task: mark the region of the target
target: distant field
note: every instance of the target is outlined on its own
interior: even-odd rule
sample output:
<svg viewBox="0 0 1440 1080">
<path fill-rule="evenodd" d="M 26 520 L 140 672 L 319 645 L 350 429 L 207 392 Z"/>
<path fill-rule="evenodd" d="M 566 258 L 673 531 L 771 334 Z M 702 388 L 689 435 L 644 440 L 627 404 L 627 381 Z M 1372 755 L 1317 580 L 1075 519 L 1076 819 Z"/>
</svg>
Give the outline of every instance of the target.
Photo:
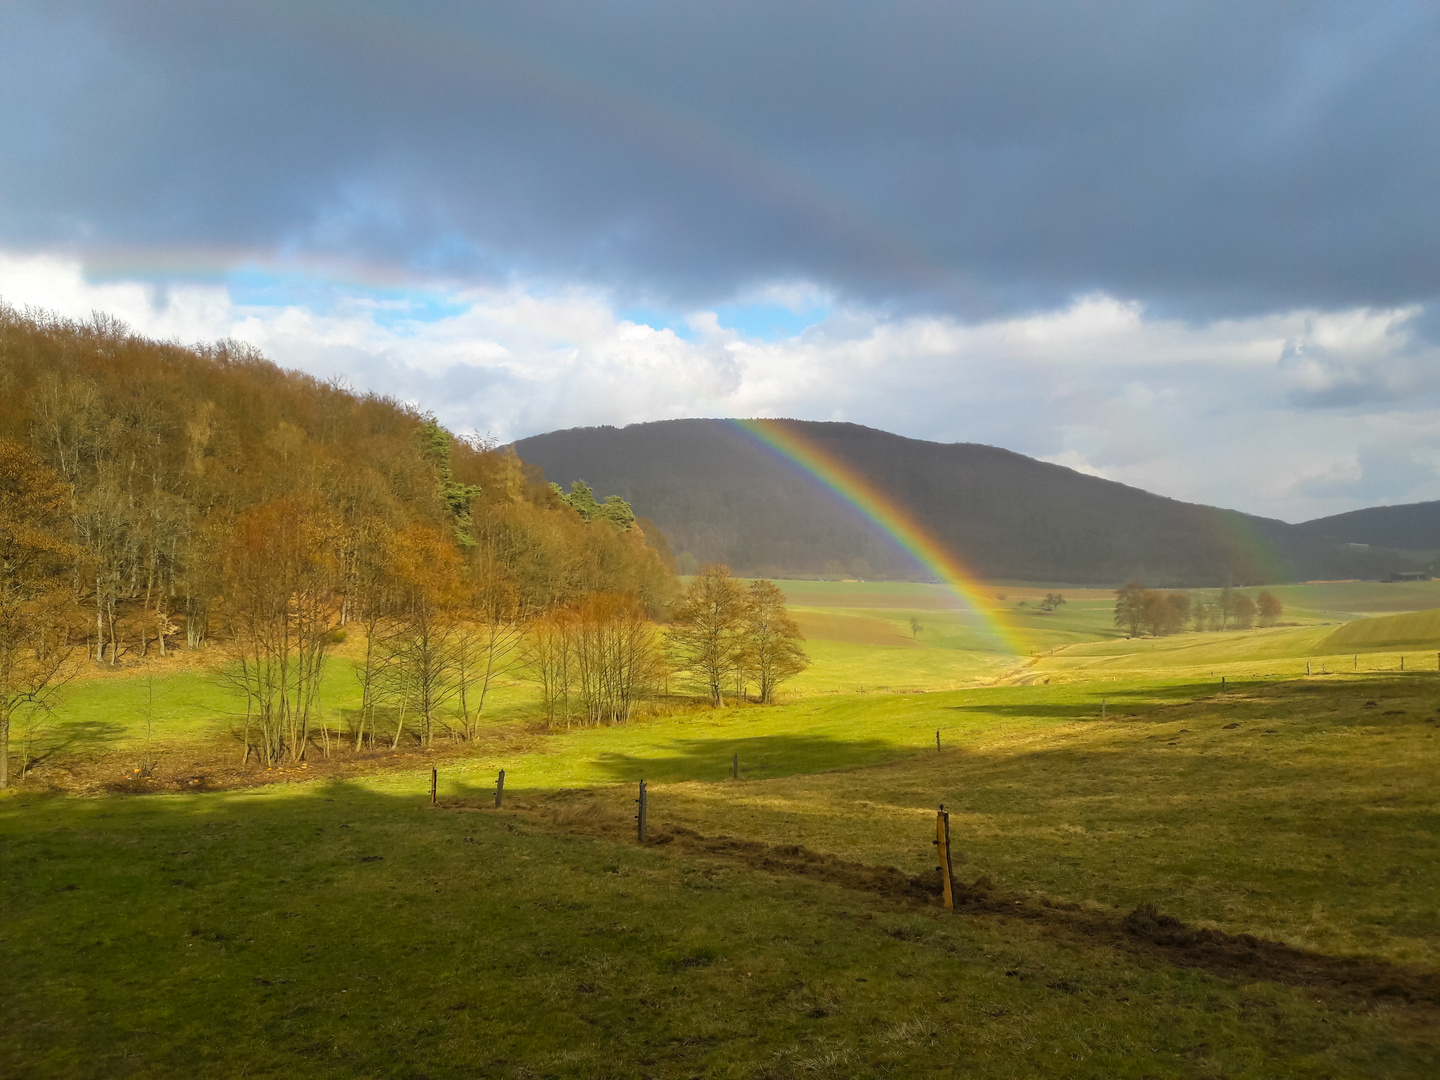
<svg viewBox="0 0 1440 1080">
<path fill-rule="evenodd" d="M 1348 649 L 1372 650 L 1379 649 L 1392 649 L 1402 646 L 1440 645 L 1440 609 L 1426 610 L 1353 621 L 1340 626 L 1321 643 L 1321 647 L 1334 652 L 1342 652 Z"/>
<path fill-rule="evenodd" d="M 784 589 L 814 665 L 791 685 L 791 693 L 842 692 L 864 689 L 946 689 L 1000 678 L 1024 659 L 993 633 L 987 621 L 970 614 L 962 601 L 945 586 L 910 583 L 783 581 Z M 1004 585 L 985 588 L 1014 636 L 1024 642 L 1025 654 L 1117 636 L 1112 624 L 1113 593 L 1101 590 L 1069 590 L 1066 603 L 1053 612 L 1040 612 L 1036 606 L 1051 589 Z M 921 625 L 914 631 L 912 618 Z"/>
<path fill-rule="evenodd" d="M 1164 638 L 1127 640 L 1113 625 L 1113 591 L 1049 586 L 987 584 L 985 591 L 1027 644 L 1028 659 L 1019 656 L 1007 664 L 994 640 L 959 615 L 955 596 L 939 585 L 850 582 L 783 582 L 818 663 L 795 684 L 798 691 L 892 687 L 945 689 L 1010 674 L 1020 679 L 1197 676 L 1208 673 L 1274 677 L 1304 675 L 1308 661 L 1313 672 L 1398 670 L 1406 646 L 1414 653 L 1432 643 L 1440 650 L 1440 621 L 1428 612 L 1440 611 L 1440 583 L 1341 582 L 1269 587 L 1285 607 L 1281 626 L 1248 631 L 1183 633 Z M 920 649 L 881 648 L 881 642 L 907 636 L 912 616 L 924 627 L 915 639 Z M 872 636 L 869 648 L 858 649 L 828 642 L 864 626 Z M 1060 592 L 1068 602 L 1049 614 L 1035 607 L 1048 592 Z M 1418 612 L 1397 622 L 1368 616 L 1385 611 Z M 1428 663 L 1423 656 L 1411 655 L 1410 665 Z M 1194 596 L 1215 590 L 1193 590 Z"/>
<path fill-rule="evenodd" d="M 833 611 L 819 611 L 812 609 L 795 609 L 793 616 L 806 639 L 813 641 L 821 640 L 837 643 L 909 648 L 919 647 L 918 636 L 901 630 L 899 624 L 879 618 Z"/>
<path fill-rule="evenodd" d="M 1389 583 L 1374 581 L 1352 581 L 1264 586 L 1285 604 L 1286 618 L 1299 617 L 1307 621 L 1344 621 L 1357 616 L 1440 608 L 1440 580 L 1424 582 Z M 916 583 L 793 581 L 779 581 L 793 605 L 827 608 L 853 608 L 878 607 L 905 610 L 948 609 L 956 603 L 950 591 L 941 585 Z M 1080 601 L 1085 606 L 1113 609 L 1114 593 L 1110 589 L 1076 588 L 1064 584 L 1040 585 L 1013 583 L 986 583 L 981 590 L 1005 608 L 1017 610 L 1020 600 L 1032 604 L 1049 592 L 1060 592 L 1071 602 Z M 1191 595 L 1212 594 L 1216 589 L 1189 589 Z M 1242 590 L 1254 596 L 1260 586 Z"/>
<path fill-rule="evenodd" d="M 1327 617 L 1342 622 L 1359 615 L 1387 614 L 1440 607 L 1440 581 L 1391 583 L 1368 581 L 1320 583 L 1269 587 L 1270 591 L 1282 600 L 1286 607 L 1309 616 Z"/>
<path fill-rule="evenodd" d="M 913 610 L 946 610 L 955 608 L 956 601 L 953 593 L 946 587 L 933 584 L 898 582 L 821 581 L 786 579 L 777 581 L 792 606 L 837 609 L 879 608 Z"/>
</svg>

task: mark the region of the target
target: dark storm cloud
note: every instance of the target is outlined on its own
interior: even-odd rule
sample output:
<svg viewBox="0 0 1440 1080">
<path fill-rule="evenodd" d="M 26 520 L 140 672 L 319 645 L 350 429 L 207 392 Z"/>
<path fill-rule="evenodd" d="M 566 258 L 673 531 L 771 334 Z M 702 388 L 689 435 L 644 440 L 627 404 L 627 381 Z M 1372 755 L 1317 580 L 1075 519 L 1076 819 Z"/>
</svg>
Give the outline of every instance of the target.
<svg viewBox="0 0 1440 1080">
<path fill-rule="evenodd" d="M 68 4 L 51 2 L 0 7 L 0 244 L 89 251 L 137 246 L 332 254 L 463 276 L 556 275 L 675 303 L 713 301 L 757 281 L 808 278 L 868 302 L 935 305 L 973 315 L 1057 301 L 1098 289 L 1196 316 L 1297 306 L 1392 305 L 1440 296 L 1440 216 L 1434 198 L 1440 155 L 1440 10 L 1416 4 L 1117 3 L 1113 4 L 549 3 Z"/>
</svg>

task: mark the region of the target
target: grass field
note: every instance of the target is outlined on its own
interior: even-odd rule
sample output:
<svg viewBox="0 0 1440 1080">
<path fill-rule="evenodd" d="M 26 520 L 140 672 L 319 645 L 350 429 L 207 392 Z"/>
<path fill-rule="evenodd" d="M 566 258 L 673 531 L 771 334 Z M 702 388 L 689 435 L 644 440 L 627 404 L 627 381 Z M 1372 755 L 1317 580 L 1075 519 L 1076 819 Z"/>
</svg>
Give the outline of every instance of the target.
<svg viewBox="0 0 1440 1080">
<path fill-rule="evenodd" d="M 1108 594 L 1071 593 L 1057 616 L 1016 609 L 1054 642 L 1030 657 L 999 653 L 929 585 L 786 583 L 816 664 L 785 704 L 653 715 L 620 727 L 544 732 L 524 685 L 502 687 L 484 739 L 426 756 L 412 746 L 356 761 L 342 755 L 257 776 L 234 767 L 233 703 L 198 669 L 76 681 L 48 731 L 50 755 L 32 780 L 0 801 L 0 1075 L 21 1077 L 202 1076 L 542 1077 L 1432 1077 L 1440 1068 L 1440 675 L 1382 617 L 1344 625 L 1326 610 L 1430 600 L 1419 586 L 1297 585 L 1285 628 L 1127 642 L 1110 629 Z M 938 804 L 948 807 L 962 899 L 954 913 L 939 906 L 932 840 Z M 649 782 L 651 844 L 635 843 L 633 802 L 638 778 Z M 126 778 L 147 731 L 162 764 L 150 783 Z M 325 690 L 339 726 L 354 681 L 338 663 Z M 1340 651 L 1332 636 L 1364 628 L 1371 646 Z M 507 769 L 506 807 L 493 808 L 495 771 Z M 430 767 L 440 769 L 440 806 L 427 805 Z"/>
<path fill-rule="evenodd" d="M 1196 676 L 1214 669 L 1218 678 L 1236 664 L 1235 674 L 1266 674 L 1285 658 L 1284 675 L 1303 673 L 1307 658 L 1315 671 L 1366 670 L 1366 663 L 1353 663 L 1355 653 L 1377 653 L 1367 661 L 1371 670 L 1398 670 L 1403 649 L 1411 650 L 1411 665 L 1427 663 L 1419 654 L 1429 643 L 1440 649 L 1440 581 L 1403 583 L 1341 582 L 1269 587 L 1285 606 L 1284 626 L 1240 633 L 1187 633 L 1160 639 L 1127 640 L 1113 625 L 1114 592 L 1062 586 L 994 585 L 987 591 L 1032 656 L 1046 656 L 1048 673 L 1083 669 L 1085 678 L 1107 678 L 1114 667 L 1136 675 L 1153 668 Z M 951 689 L 1013 674 L 1019 661 L 978 622 L 958 615 L 954 597 L 942 586 L 920 584 L 804 581 L 783 583 L 815 664 L 791 688 L 799 693 L 889 689 Z M 1403 612 L 1402 637 L 1371 625 L 1390 621 L 1371 617 Z M 1037 605 L 1047 592 L 1061 592 L 1067 603 L 1053 612 L 1041 612 Z M 1051 653 L 1068 657 L 1063 664 L 1048 664 Z M 1328 648 L 1318 648 L 1333 631 L 1337 635 Z M 922 624 L 912 637 L 910 619 Z M 1440 666 L 1432 651 L 1429 668 Z"/>
<path fill-rule="evenodd" d="M 1349 649 L 1370 651 L 1379 650 L 1393 650 L 1403 646 L 1421 647 L 1440 641 L 1440 609 L 1426 610 L 1353 621 L 1336 628 L 1322 643 L 1322 647 L 1339 653 Z"/>
</svg>

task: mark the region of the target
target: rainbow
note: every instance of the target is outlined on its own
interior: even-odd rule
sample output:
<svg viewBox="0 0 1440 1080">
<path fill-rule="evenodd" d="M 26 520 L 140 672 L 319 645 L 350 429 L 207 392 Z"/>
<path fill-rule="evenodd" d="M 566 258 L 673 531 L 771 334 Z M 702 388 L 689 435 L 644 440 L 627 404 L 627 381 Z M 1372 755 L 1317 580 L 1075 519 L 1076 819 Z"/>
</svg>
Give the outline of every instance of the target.
<svg viewBox="0 0 1440 1080">
<path fill-rule="evenodd" d="M 952 552 L 916 521 L 912 513 L 877 488 L 850 465 L 781 421 L 758 419 L 728 421 L 731 425 L 829 489 L 879 528 L 951 590 L 965 614 L 978 620 L 983 630 L 1005 651 L 1023 655 L 1030 650 L 1018 631 L 992 603 L 979 580 Z"/>
</svg>

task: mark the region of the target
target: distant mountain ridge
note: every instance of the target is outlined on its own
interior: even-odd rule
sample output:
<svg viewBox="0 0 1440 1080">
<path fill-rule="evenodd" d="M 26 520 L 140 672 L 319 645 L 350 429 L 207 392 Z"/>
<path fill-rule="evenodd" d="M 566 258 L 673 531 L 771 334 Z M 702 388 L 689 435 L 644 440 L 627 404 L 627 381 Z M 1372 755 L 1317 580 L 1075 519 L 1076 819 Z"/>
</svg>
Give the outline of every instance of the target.
<svg viewBox="0 0 1440 1080">
<path fill-rule="evenodd" d="M 1244 585 L 1322 578 L 1377 577 L 1423 565 L 1416 557 L 1381 546 L 1365 548 L 1285 522 L 1174 500 L 998 448 L 968 443 L 944 444 L 909 438 L 849 423 L 782 421 L 794 433 L 818 446 L 909 509 L 915 519 L 983 578 L 1104 585 L 1137 578 L 1153 585 L 1197 586 Z M 581 478 L 605 495 L 618 494 L 663 530 L 684 571 L 709 561 L 724 562 L 741 574 L 925 578 L 925 571 L 878 528 L 813 479 L 726 420 L 693 419 L 557 431 L 515 442 L 515 452 L 564 486 Z"/>
<path fill-rule="evenodd" d="M 1372 507 L 1308 521 L 1296 526 L 1311 536 L 1344 543 L 1357 543 L 1427 553 L 1440 549 L 1440 500 L 1410 504 Z"/>
</svg>

